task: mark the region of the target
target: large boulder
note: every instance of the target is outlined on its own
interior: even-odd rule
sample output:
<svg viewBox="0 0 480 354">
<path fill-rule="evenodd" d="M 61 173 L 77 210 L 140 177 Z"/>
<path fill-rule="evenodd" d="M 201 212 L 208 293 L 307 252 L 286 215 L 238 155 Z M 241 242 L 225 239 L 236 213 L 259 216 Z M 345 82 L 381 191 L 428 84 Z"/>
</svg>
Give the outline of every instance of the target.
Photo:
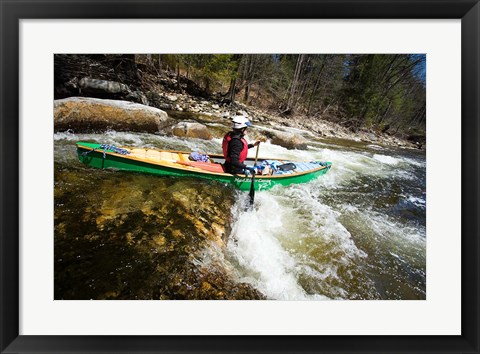
<svg viewBox="0 0 480 354">
<path fill-rule="evenodd" d="M 279 145 L 284 147 L 288 149 L 297 149 L 301 150 L 307 148 L 307 140 L 301 136 L 297 134 L 281 132 L 276 131 L 270 134 L 271 142 L 273 144 Z"/>
<path fill-rule="evenodd" d="M 199 139 L 210 140 L 212 139 L 212 135 L 207 126 L 196 122 L 181 122 L 172 127 L 172 134 L 179 137 L 197 138 Z"/>
<path fill-rule="evenodd" d="M 159 109 L 127 101 L 110 100 L 94 98 L 74 97 L 54 101 L 54 126 L 56 131 L 71 129 L 77 132 L 103 131 L 108 130 L 126 131 L 149 132 L 154 133 L 162 130 L 171 124 L 169 119 L 167 113 Z"/>
</svg>

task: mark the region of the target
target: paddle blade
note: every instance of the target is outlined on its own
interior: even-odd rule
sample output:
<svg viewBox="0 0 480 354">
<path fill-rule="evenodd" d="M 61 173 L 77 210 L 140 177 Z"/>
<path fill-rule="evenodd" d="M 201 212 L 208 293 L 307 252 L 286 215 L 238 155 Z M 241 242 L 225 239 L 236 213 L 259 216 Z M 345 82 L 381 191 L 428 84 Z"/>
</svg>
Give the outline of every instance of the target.
<svg viewBox="0 0 480 354">
<path fill-rule="evenodd" d="M 250 200 L 250 206 L 253 206 L 254 203 L 255 191 L 254 185 L 255 181 L 255 173 L 253 173 L 252 176 L 252 181 L 249 194 Z"/>
</svg>

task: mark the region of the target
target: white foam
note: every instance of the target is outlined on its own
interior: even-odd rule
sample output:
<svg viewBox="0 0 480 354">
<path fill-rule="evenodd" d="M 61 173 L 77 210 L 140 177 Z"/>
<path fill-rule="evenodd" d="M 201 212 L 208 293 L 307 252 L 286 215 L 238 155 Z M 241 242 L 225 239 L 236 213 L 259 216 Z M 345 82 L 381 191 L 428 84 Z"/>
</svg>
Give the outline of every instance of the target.
<svg viewBox="0 0 480 354">
<path fill-rule="evenodd" d="M 145 144 L 144 140 L 146 136 L 154 136 L 150 134 L 142 134 L 126 132 L 119 132 L 110 130 L 101 135 L 102 139 L 102 143 L 105 143 L 121 145 L 128 145 L 134 147 L 139 147 Z M 103 139 L 109 140 L 106 143 Z"/>
<path fill-rule="evenodd" d="M 365 253 L 358 249 L 353 241 L 349 232 L 338 219 L 341 213 L 335 210 L 331 207 L 322 202 L 321 194 L 323 189 L 319 184 L 313 183 L 297 185 L 291 187 L 288 193 L 288 198 L 292 198 L 291 203 L 295 206 L 297 218 L 301 215 L 302 222 L 308 222 L 309 227 L 308 231 L 324 240 L 333 242 L 337 245 L 344 257 L 350 258 L 365 257 Z"/>
<path fill-rule="evenodd" d="M 408 164 L 412 165 L 416 167 L 425 168 L 426 166 L 426 162 L 427 161 L 423 160 L 422 161 L 411 158 L 404 158 L 404 161 Z"/>
<path fill-rule="evenodd" d="M 367 147 L 375 150 L 384 150 L 386 149 L 378 145 L 370 144 L 372 145 L 367 145 Z"/>
<path fill-rule="evenodd" d="M 228 244 L 228 248 L 235 260 L 239 264 L 244 281 L 249 282 L 270 298 L 286 300 L 299 299 L 306 299 L 307 295 L 298 283 L 295 272 L 296 262 L 282 246 L 278 238 L 288 226 L 285 222 L 285 210 L 278 205 L 274 197 L 266 193 L 257 193 L 255 202 L 257 210 L 244 212 L 242 210 L 243 200 L 236 204 L 234 211 L 238 216 L 233 228 L 231 237 Z"/>
<path fill-rule="evenodd" d="M 74 141 L 78 140 L 78 136 L 71 131 L 69 130 L 62 132 L 58 132 L 54 134 L 54 141 L 66 140 L 69 141 Z"/>
<path fill-rule="evenodd" d="M 373 158 L 378 161 L 379 161 L 384 164 L 393 165 L 398 165 L 400 162 L 400 160 L 391 156 L 384 155 L 374 154 Z"/>
<path fill-rule="evenodd" d="M 426 230 L 424 226 L 416 225 L 401 224 L 391 216 L 371 209 L 364 209 L 361 214 L 362 221 L 365 225 L 369 225 L 369 228 L 374 231 L 377 238 L 400 247 L 404 247 L 407 251 L 409 247 L 414 248 L 424 249 L 425 243 Z"/>
<path fill-rule="evenodd" d="M 228 249 L 234 261 L 238 263 L 242 280 L 251 284 L 270 298 L 286 300 L 327 299 L 319 293 L 307 294 L 301 283 L 300 279 L 305 277 L 316 283 L 318 287 L 329 286 L 328 292 L 340 298 L 347 295 L 340 285 L 323 284 L 327 278 L 338 279 L 338 264 L 349 264 L 359 257 L 363 259 L 367 255 L 355 246 L 350 234 L 338 220 L 340 213 L 321 202 L 318 191 L 312 183 L 284 188 L 275 188 L 271 191 L 257 193 L 255 201 L 256 207 L 254 211 L 243 212 L 241 208 L 242 202 L 237 203 L 233 211 L 237 217 L 233 227 L 231 238 L 228 245 Z M 330 254 L 336 254 L 327 263 L 320 264 L 308 255 L 308 249 L 321 249 L 324 244 L 328 244 Z"/>
<path fill-rule="evenodd" d="M 410 202 L 419 207 L 424 208 L 426 207 L 426 200 L 424 199 L 412 196 L 410 196 L 406 199 Z"/>
</svg>

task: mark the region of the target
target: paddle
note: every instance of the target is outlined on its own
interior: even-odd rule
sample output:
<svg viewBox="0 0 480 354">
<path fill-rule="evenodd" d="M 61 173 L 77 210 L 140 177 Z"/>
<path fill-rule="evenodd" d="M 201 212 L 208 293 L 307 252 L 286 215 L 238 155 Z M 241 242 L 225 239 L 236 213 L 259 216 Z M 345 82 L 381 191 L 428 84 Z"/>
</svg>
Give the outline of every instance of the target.
<svg viewBox="0 0 480 354">
<path fill-rule="evenodd" d="M 252 207 L 254 203 L 255 190 L 254 186 L 255 180 L 255 172 L 253 172 L 252 175 L 252 179 L 249 196 L 250 198 L 250 207 Z M 260 141 L 258 145 L 257 146 L 255 159 L 254 164 L 255 167 L 257 164 L 258 156 L 260 144 Z"/>
<path fill-rule="evenodd" d="M 250 200 L 250 207 L 253 207 L 254 202 L 255 190 L 254 186 L 255 180 L 255 172 L 252 172 L 252 181 L 249 194 Z"/>
<path fill-rule="evenodd" d="M 255 159 L 254 164 L 255 167 L 257 165 L 258 155 L 259 154 L 260 140 L 258 145 L 257 146 Z"/>
</svg>

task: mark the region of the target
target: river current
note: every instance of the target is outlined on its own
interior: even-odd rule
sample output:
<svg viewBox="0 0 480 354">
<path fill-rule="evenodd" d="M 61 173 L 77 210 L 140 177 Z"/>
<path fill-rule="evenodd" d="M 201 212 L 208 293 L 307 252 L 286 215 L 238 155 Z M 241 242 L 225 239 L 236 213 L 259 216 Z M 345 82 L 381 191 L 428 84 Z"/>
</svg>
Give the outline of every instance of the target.
<svg viewBox="0 0 480 354">
<path fill-rule="evenodd" d="M 233 197 L 230 211 L 225 217 L 232 219 L 223 250 L 207 243 L 203 245 L 202 256 L 195 260 L 204 270 L 214 263 L 217 270 L 223 267 L 240 283 L 248 284 L 269 299 L 291 300 L 364 299 L 426 299 L 426 152 L 382 147 L 375 144 L 331 139 L 323 140 L 313 137 L 307 132 L 294 129 L 295 133 L 303 134 L 309 141 L 307 150 L 289 150 L 267 142 L 260 145 L 260 156 L 308 161 L 315 160 L 329 161 L 334 164 L 327 174 L 309 183 L 276 188 L 255 193 L 255 210 L 245 211 L 244 205 L 248 193 L 232 190 L 227 190 Z M 139 201 L 133 197 L 136 188 L 141 190 L 145 184 L 170 185 L 175 178 L 169 177 L 148 176 L 121 171 L 103 172 L 82 165 L 76 157 L 75 141 L 90 141 L 121 146 L 153 147 L 163 149 L 221 153 L 221 139 L 217 137 L 213 140 L 185 139 L 150 134 L 114 132 L 99 134 L 76 134 L 69 132 L 58 132 L 54 135 L 55 149 L 55 298 L 95 298 L 95 293 L 85 290 L 92 287 L 92 281 L 102 279 L 95 271 L 108 269 L 117 283 L 126 283 L 122 278 L 130 263 L 118 260 L 125 254 L 115 249 L 118 245 L 107 240 L 101 244 L 110 248 L 101 252 L 101 259 L 93 260 L 88 247 L 72 249 L 57 235 L 69 225 L 69 215 L 80 218 L 75 212 L 75 202 L 84 197 L 82 191 L 86 184 L 99 186 L 106 179 L 120 187 L 128 181 L 129 190 L 123 196 L 126 209 Z M 143 263 L 144 274 L 150 274 L 141 282 L 142 272 L 129 276 L 136 281 L 130 285 L 144 291 L 152 273 L 147 267 L 160 267 L 158 258 L 151 258 L 148 263 Z M 186 188 L 228 188 L 210 181 L 186 180 Z M 89 233 L 88 221 L 74 225 L 76 236 Z M 81 274 L 72 271 L 72 263 L 76 259 L 79 263 L 88 253 L 91 259 L 81 266 Z M 94 197 L 100 205 L 105 193 L 98 191 Z M 102 289 L 111 296 L 102 298 L 115 298 L 115 290 Z M 158 230 L 146 228 L 143 233 L 158 233 Z M 155 297 L 151 294 L 142 294 L 144 298 Z M 249 155 L 254 156 L 256 152 L 252 148 Z M 71 259 L 68 265 L 64 264 L 67 258 Z M 181 263 L 181 257 L 174 260 Z"/>
</svg>

